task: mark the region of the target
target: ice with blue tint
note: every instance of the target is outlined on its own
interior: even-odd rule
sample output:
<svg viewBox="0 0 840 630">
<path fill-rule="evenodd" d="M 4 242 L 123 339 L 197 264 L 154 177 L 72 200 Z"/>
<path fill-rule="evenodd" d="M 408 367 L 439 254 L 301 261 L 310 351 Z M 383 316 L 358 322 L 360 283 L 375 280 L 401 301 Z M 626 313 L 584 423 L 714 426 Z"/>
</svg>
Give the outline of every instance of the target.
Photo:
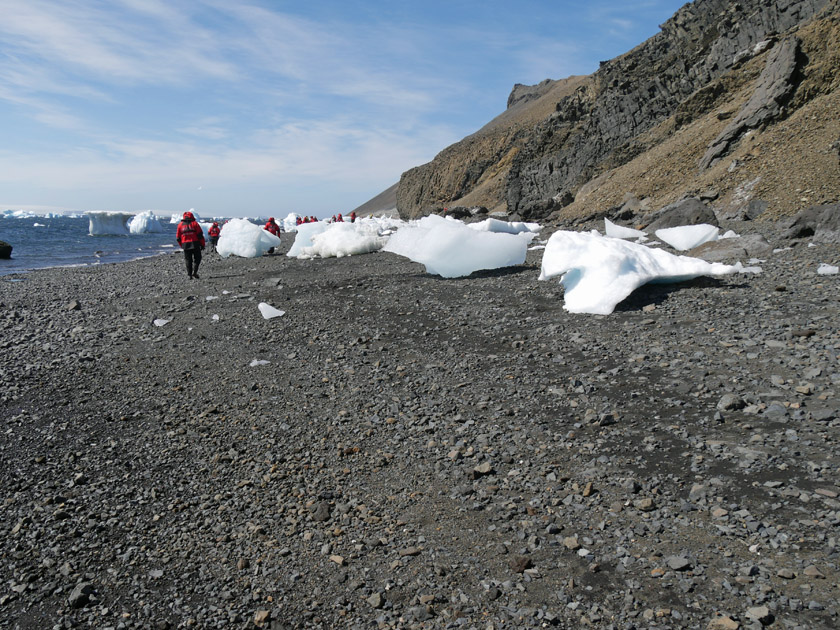
<svg viewBox="0 0 840 630">
<path fill-rule="evenodd" d="M 467 276 L 478 270 L 490 270 L 522 264 L 525 260 L 528 246 L 535 235 L 534 231 L 515 234 L 474 230 L 459 221 L 430 215 L 409 226 L 400 227 L 390 238 L 383 250 L 406 257 L 425 266 L 427 272 L 449 278 Z"/>
<path fill-rule="evenodd" d="M 103 211 L 91 211 L 84 213 L 89 221 L 89 234 L 94 236 L 101 235 L 129 235 L 128 221 L 134 216 L 134 213 Z"/>
<path fill-rule="evenodd" d="M 279 246 L 281 242 L 279 238 L 260 227 L 244 219 L 232 219 L 222 226 L 216 251 L 224 258 L 233 255 L 246 258 L 254 258 L 265 254 L 268 250 Z"/>
<path fill-rule="evenodd" d="M 160 223 L 153 211 L 149 210 L 135 215 L 128 221 L 128 229 L 131 234 L 160 233 L 164 233 L 166 230 Z"/>
</svg>

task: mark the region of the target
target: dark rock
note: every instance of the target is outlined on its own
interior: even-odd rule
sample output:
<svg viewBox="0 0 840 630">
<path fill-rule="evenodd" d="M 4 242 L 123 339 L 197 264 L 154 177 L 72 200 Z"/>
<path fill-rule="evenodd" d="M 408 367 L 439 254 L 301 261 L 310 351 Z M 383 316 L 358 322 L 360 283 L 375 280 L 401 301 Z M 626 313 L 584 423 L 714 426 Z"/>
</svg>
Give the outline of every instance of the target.
<svg viewBox="0 0 840 630">
<path fill-rule="evenodd" d="M 445 208 L 442 213 L 445 216 L 461 220 L 469 218 L 473 215 L 469 208 L 462 206 L 456 206 L 454 207 Z"/>
<path fill-rule="evenodd" d="M 313 505 L 311 509 L 312 513 L 311 517 L 313 521 L 322 522 L 329 520 L 331 513 L 331 505 L 326 501 L 321 501 Z"/>
<path fill-rule="evenodd" d="M 666 561 L 669 567 L 670 568 L 675 571 L 685 571 L 691 568 L 692 564 L 687 558 L 680 556 L 671 556 Z"/>
<path fill-rule="evenodd" d="M 530 558 L 526 556 L 516 556 L 509 561 L 509 565 L 512 571 L 516 573 L 522 573 L 533 566 Z"/>
<path fill-rule="evenodd" d="M 792 218 L 782 222 L 779 227 L 783 230 L 783 238 L 794 239 L 810 238 L 817 242 L 840 243 L 840 203 L 809 207 Z"/>
<path fill-rule="evenodd" d="M 766 256 L 772 252 L 773 246 L 760 234 L 750 234 L 735 238 L 722 239 L 705 243 L 691 250 L 688 255 L 712 262 L 733 261 L 745 261 L 751 258 Z"/>
<path fill-rule="evenodd" d="M 13 246 L 5 241 L 0 240 L 0 259 L 10 259 L 12 254 Z"/>
<path fill-rule="evenodd" d="M 717 215 L 719 219 L 729 221 L 751 221 L 757 219 L 768 207 L 768 202 L 758 199 L 750 199 L 745 202 L 734 203 L 722 209 L 718 210 Z"/>
<path fill-rule="evenodd" d="M 478 479 L 478 478 L 493 474 L 495 472 L 493 468 L 491 463 L 485 461 L 474 468 L 471 472 L 471 477 L 474 479 Z"/>
<path fill-rule="evenodd" d="M 664 207 L 652 215 L 646 218 L 647 222 L 645 229 L 650 232 L 660 229 L 700 224 L 718 225 L 717 218 L 711 208 L 696 198 L 687 198 Z"/>
<path fill-rule="evenodd" d="M 89 582 L 82 582 L 75 586 L 68 598 L 68 603 L 71 608 L 83 608 L 88 604 L 91 596 L 95 591 L 93 584 Z"/>
</svg>

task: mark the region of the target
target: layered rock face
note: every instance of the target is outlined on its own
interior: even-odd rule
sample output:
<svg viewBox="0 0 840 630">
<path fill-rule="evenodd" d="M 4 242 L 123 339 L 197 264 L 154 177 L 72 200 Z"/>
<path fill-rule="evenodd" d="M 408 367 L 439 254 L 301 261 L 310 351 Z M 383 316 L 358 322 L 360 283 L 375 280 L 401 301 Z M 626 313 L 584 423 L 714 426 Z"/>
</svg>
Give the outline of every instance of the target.
<svg viewBox="0 0 840 630">
<path fill-rule="evenodd" d="M 478 132 L 441 152 L 433 161 L 403 174 L 397 192 L 397 207 L 402 217 L 411 218 L 431 212 L 444 205 L 481 205 L 528 219 L 540 219 L 573 202 L 583 186 L 597 177 L 625 165 L 651 149 L 652 145 L 699 120 L 710 120 L 705 126 L 724 125 L 692 158 L 692 168 L 702 173 L 724 159 L 747 133 L 791 115 L 791 101 L 814 59 L 809 57 L 796 30 L 816 17 L 836 24 L 838 0 L 745 0 L 736 4 L 723 0 L 695 0 L 662 25 L 661 32 L 625 55 L 604 63 L 594 75 L 561 82 L 546 81 L 536 86 L 515 86 L 505 113 Z M 666 134 L 651 137 L 666 121 L 670 126 Z M 816 95 L 813 89 L 797 105 Z M 732 102 L 725 112 L 711 113 Z"/>
</svg>

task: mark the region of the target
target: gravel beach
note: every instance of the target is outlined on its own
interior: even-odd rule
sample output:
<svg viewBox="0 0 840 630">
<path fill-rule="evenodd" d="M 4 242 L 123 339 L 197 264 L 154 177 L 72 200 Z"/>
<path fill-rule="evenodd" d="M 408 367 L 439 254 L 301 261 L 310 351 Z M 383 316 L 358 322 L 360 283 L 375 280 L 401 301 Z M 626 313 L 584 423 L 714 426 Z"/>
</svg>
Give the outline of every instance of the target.
<svg viewBox="0 0 840 630">
<path fill-rule="evenodd" d="M 778 241 L 770 224 L 735 230 L 761 230 L 777 250 L 762 257 L 763 273 L 644 286 L 608 316 L 568 314 L 558 282 L 537 282 L 542 250 L 531 251 L 525 265 L 451 281 L 428 275 L 419 264 L 385 253 L 304 262 L 278 254 L 251 260 L 205 254 L 200 280 L 188 280 L 180 253 L 114 265 L 46 270 L 0 278 L 0 627 L 17 628 L 697 628 L 837 628 L 840 624 L 840 404 L 838 277 L 816 274 L 819 263 L 838 264 L 838 246 Z M 265 321 L 256 306 L 265 301 L 286 315 Z"/>
</svg>

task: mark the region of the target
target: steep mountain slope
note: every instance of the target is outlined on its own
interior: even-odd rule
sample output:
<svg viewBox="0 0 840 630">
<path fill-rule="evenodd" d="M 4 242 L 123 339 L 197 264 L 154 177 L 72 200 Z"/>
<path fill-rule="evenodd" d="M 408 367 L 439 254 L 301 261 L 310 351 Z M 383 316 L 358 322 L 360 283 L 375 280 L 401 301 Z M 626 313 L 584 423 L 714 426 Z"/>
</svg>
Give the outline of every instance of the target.
<svg viewBox="0 0 840 630">
<path fill-rule="evenodd" d="M 581 216 L 605 211 L 628 202 L 631 209 L 655 209 L 685 196 L 701 196 L 733 212 L 751 201 L 760 201 L 767 217 L 792 214 L 805 205 L 836 200 L 840 189 L 840 170 L 832 142 L 840 138 L 838 91 L 840 70 L 840 12 L 838 0 L 745 0 L 736 4 L 720 0 L 698 0 L 681 8 L 654 37 L 624 55 L 605 63 L 594 75 L 513 88 L 507 110 L 476 133 L 443 150 L 433 161 L 404 173 L 396 190 L 397 207 L 402 217 L 411 218 L 433 212 L 444 206 L 478 206 L 528 219 Z"/>
</svg>

